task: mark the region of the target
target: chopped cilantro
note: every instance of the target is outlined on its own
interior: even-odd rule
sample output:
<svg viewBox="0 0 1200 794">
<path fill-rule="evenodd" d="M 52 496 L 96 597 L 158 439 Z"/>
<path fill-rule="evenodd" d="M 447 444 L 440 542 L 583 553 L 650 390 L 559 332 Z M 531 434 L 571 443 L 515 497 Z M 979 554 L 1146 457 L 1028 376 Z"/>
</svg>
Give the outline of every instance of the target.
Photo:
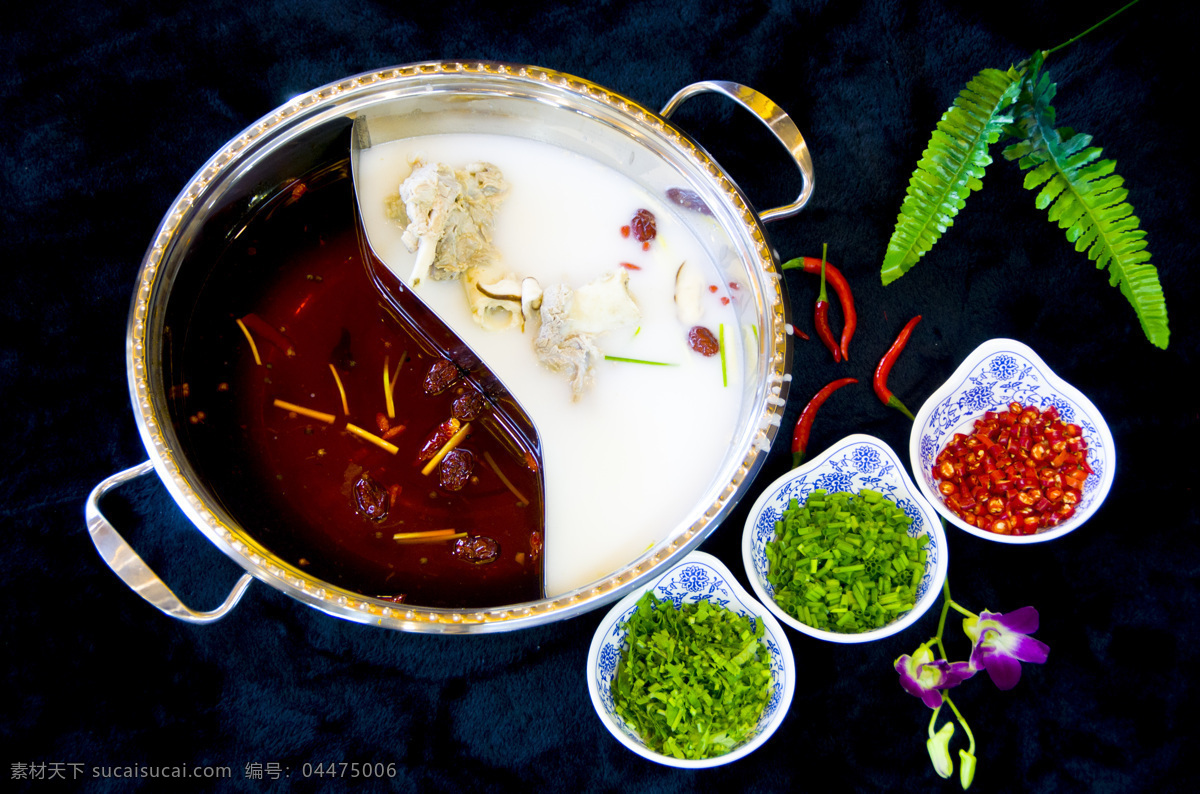
<svg viewBox="0 0 1200 794">
<path fill-rule="evenodd" d="M 771 653 L 763 642 L 764 624 L 704 600 L 677 608 L 647 591 L 639 601 L 636 610 L 625 623 L 627 639 L 611 686 L 617 712 L 654 751 L 677 758 L 699 760 L 727 754 L 753 735 L 772 692 Z"/>
</svg>

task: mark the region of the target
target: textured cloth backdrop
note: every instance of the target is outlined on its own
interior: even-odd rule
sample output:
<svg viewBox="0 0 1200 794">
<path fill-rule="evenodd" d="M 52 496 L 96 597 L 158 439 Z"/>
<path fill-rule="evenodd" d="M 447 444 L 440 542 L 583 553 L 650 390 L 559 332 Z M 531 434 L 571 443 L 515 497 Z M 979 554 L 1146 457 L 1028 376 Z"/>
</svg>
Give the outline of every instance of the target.
<svg viewBox="0 0 1200 794">
<path fill-rule="evenodd" d="M 878 403 L 867 386 L 875 363 L 908 317 L 925 316 L 891 378 L 894 391 L 915 409 L 983 339 L 1002 336 L 1023 340 L 1094 401 L 1112 426 L 1120 461 L 1109 500 L 1085 528 L 1053 543 L 1014 549 L 948 530 L 954 596 L 976 610 L 1038 606 L 1051 656 L 1006 693 L 977 678 L 956 696 L 979 739 L 976 791 L 1195 791 L 1198 559 L 1196 544 L 1195 276 L 1196 158 L 1186 108 L 1194 94 L 1194 4 L 1147 2 L 1049 59 L 1059 123 L 1092 134 L 1126 179 L 1172 308 L 1172 343 L 1165 353 L 1147 343 L 1128 304 L 1037 210 L 1017 168 L 999 157 L 943 241 L 902 280 L 883 288 L 878 269 L 911 172 L 940 116 L 975 72 L 1009 65 L 1068 39 L 1118 6 L 1116 2 L 664 2 L 589 2 L 528 8 L 497 3 L 257 2 L 30 2 L 6 9 L 2 26 L 2 226 L 0 491 L 4 517 L 2 778 L 26 790 L 164 790 L 158 781 L 93 778 L 107 768 L 219 764 L 232 769 L 227 782 L 185 781 L 194 790 L 307 791 L 360 783 L 303 776 L 304 764 L 393 762 L 398 791 L 956 791 L 934 774 L 924 748 L 928 710 L 900 689 L 891 663 L 936 631 L 936 609 L 904 634 L 866 647 L 823 644 L 788 630 L 799 666 L 795 699 L 780 731 L 752 756 L 697 774 L 654 765 L 625 750 L 603 729 L 588 700 L 583 664 L 600 612 L 512 634 L 443 637 L 385 631 L 327 617 L 257 582 L 231 616 L 211 626 L 188 626 L 156 613 L 99 561 L 83 524 L 83 502 L 95 483 L 146 458 L 130 408 L 124 362 L 127 317 L 140 260 L 173 197 L 221 144 L 291 97 L 353 74 L 429 59 L 485 59 L 534 64 L 585 77 L 655 108 L 694 80 L 727 79 L 758 88 L 792 115 L 810 144 L 818 176 L 814 198 L 803 214 L 768 227 L 781 259 L 828 250 L 855 288 L 860 323 L 848 364 L 833 365 L 817 341 L 795 344 L 788 428 L 811 393 L 837 376 L 860 378 L 824 407 L 813 431 L 812 452 L 854 431 L 876 435 L 906 456 L 909 422 Z M 218 603 L 240 572 L 191 526 L 156 478 L 143 478 L 108 501 L 111 518 L 187 601 L 206 609 Z M 691 100 L 673 120 L 704 143 L 760 208 L 786 203 L 799 186 L 782 152 L 751 118 L 716 96 Z M 781 439 L 742 506 L 703 545 L 744 579 L 738 543 L 749 502 L 791 462 Z M 796 325 L 810 331 L 816 279 L 786 275 Z"/>
</svg>

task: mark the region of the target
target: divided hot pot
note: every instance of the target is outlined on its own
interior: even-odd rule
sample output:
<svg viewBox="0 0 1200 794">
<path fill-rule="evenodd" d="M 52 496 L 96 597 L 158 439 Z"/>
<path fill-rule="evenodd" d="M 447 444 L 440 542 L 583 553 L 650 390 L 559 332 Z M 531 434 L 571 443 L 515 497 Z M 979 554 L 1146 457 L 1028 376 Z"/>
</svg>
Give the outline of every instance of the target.
<svg viewBox="0 0 1200 794">
<path fill-rule="evenodd" d="M 355 76 L 300 95 L 235 136 L 197 172 L 164 216 L 141 265 L 128 324 L 126 361 L 132 406 L 148 460 L 107 479 L 94 488 L 86 507 L 87 526 L 101 558 L 135 591 L 168 615 L 198 624 L 218 619 L 234 607 L 254 578 L 318 610 L 345 619 L 405 631 L 465 633 L 511 630 L 571 617 L 612 602 L 676 564 L 717 527 L 749 488 L 777 432 L 788 394 L 790 360 L 786 292 L 763 224 L 798 213 L 812 193 L 812 161 L 800 132 L 779 106 L 747 87 L 721 82 L 697 83 L 678 92 L 659 113 L 589 81 L 543 68 L 496 63 L 447 61 L 409 65 Z M 650 544 L 602 575 L 542 597 L 483 607 L 431 606 L 378 597 L 314 573 L 262 532 L 257 515 L 249 521 L 218 457 L 195 439 L 194 425 L 202 421 L 180 367 L 188 337 L 198 334 L 199 296 L 216 281 L 237 288 L 240 274 L 222 253 L 237 243 L 254 213 L 299 197 L 302 185 L 350 179 L 350 143 L 356 120 L 366 119 L 376 140 L 448 133 L 502 135 L 559 147 L 619 173 L 653 196 L 671 195 L 681 208 L 676 217 L 709 256 L 725 282 L 738 285 L 728 344 L 737 345 L 740 389 L 732 438 L 699 496 Z M 154 471 L 191 522 L 219 549 L 246 571 L 223 605 L 208 613 L 183 604 L 122 538 L 101 510 L 101 498 L 116 486 Z M 710 154 L 668 120 L 681 103 L 700 93 L 721 94 L 758 116 L 784 146 L 799 170 L 801 189 L 794 203 L 759 213 Z"/>
</svg>

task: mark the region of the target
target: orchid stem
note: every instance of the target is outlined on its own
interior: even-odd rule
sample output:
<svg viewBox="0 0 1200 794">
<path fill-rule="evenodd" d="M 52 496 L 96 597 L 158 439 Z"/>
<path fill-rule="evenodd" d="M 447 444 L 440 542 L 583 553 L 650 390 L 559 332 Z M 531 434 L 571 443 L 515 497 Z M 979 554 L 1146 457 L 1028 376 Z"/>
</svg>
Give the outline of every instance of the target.
<svg viewBox="0 0 1200 794">
<path fill-rule="evenodd" d="M 969 746 L 968 753 L 974 756 L 976 745 L 974 737 L 967 723 L 947 693 L 943 692 L 943 701 L 949 705 L 959 723 L 967 734 L 969 741 Z"/>
<path fill-rule="evenodd" d="M 938 625 L 937 634 L 929 641 L 936 644 L 942 659 L 948 659 L 943 642 L 945 625 L 949 610 L 952 608 L 967 617 L 978 618 L 976 614 L 967 610 L 952 599 L 949 588 L 948 576 L 943 583 L 943 593 L 944 599 Z"/>
<path fill-rule="evenodd" d="M 939 621 L 937 633 L 934 639 L 936 643 L 942 659 L 948 659 L 942 639 L 946 620 L 952 600 L 949 593 L 948 578 L 944 582 L 943 588 L 944 600 Z"/>
<path fill-rule="evenodd" d="M 951 601 L 947 604 L 952 607 L 957 611 L 967 617 L 974 618 L 978 617 L 975 613 L 971 612 L 955 602 Z"/>
<path fill-rule="evenodd" d="M 940 712 L 941 706 L 937 706 L 933 711 L 928 728 L 928 733 L 930 737 L 934 737 L 936 723 Z M 943 692 L 943 700 L 948 702 L 948 699 Z"/>
</svg>

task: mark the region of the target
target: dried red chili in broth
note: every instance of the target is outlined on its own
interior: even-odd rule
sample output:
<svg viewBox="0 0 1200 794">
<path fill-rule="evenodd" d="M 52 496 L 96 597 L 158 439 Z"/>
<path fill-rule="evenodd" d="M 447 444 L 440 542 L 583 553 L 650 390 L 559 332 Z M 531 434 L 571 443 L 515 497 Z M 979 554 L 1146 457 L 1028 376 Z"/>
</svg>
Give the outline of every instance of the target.
<svg viewBox="0 0 1200 794">
<path fill-rule="evenodd" d="M 425 462 L 430 460 L 445 446 L 461 427 L 461 423 L 454 417 L 441 423 L 426 439 L 418 453 L 417 462 Z"/>
</svg>

